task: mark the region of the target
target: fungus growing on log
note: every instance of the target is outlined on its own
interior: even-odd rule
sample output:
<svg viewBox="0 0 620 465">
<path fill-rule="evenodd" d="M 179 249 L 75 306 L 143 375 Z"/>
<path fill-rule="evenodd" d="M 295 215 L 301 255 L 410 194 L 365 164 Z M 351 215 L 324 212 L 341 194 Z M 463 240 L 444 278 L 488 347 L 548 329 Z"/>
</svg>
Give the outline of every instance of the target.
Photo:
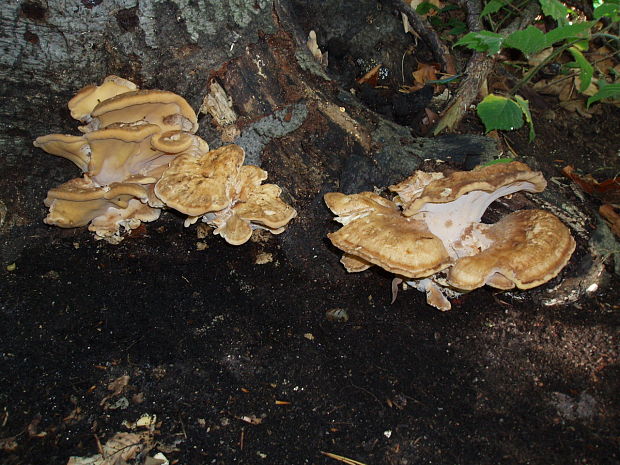
<svg viewBox="0 0 620 465">
<path fill-rule="evenodd" d="M 149 197 L 146 188 L 139 184 L 131 183 L 113 183 L 108 186 L 99 186 L 87 176 L 80 178 L 73 179 L 49 191 L 44 203 L 50 210 L 44 221 L 47 224 L 68 228 L 84 226 L 90 223 L 89 229 L 95 233 L 96 237 L 115 242 L 121 229 L 129 230 L 138 227 L 142 221 L 153 221 L 159 217 L 160 210 L 144 204 Z"/>
<path fill-rule="evenodd" d="M 265 171 L 255 166 L 243 166 L 244 152 L 240 146 L 230 145 L 209 152 L 208 143 L 194 134 L 198 128 L 196 114 L 183 98 L 171 92 L 159 90 L 140 90 L 131 82 L 115 76 L 108 76 L 100 86 L 86 86 L 68 103 L 72 116 L 86 124 L 80 128 L 81 136 L 57 134 L 38 137 L 33 144 L 49 153 L 69 159 L 83 171 L 84 175 L 49 191 L 45 204 L 51 210 L 44 221 L 48 224 L 68 228 L 89 225 L 89 230 L 111 243 L 121 242 L 123 231 L 134 229 L 144 222 L 157 220 L 162 208 L 168 207 L 189 215 L 186 226 L 200 218 L 216 227 L 215 234 L 220 234 L 230 243 L 236 245 L 246 242 L 255 228 L 262 228 L 278 235 L 296 214 L 295 210 L 280 199 L 281 189 L 274 184 L 260 185 L 268 177 Z"/>
<path fill-rule="evenodd" d="M 98 103 L 120 94 L 132 91 L 137 90 L 137 86 L 132 82 L 114 75 L 110 75 L 105 78 L 100 86 L 91 85 L 84 87 L 69 101 L 68 106 L 72 117 L 77 120 L 87 122 L 91 119 L 91 113 Z"/>
<path fill-rule="evenodd" d="M 441 240 L 429 231 L 427 226 L 421 221 L 403 216 L 396 204 L 371 192 L 364 192 L 347 196 L 340 193 L 329 193 L 325 195 L 325 200 L 329 208 L 338 216 L 335 220 L 345 225 L 341 229 L 327 236 L 333 244 L 345 252 L 342 261 L 349 272 L 362 271 L 372 265 L 377 265 L 393 273 L 409 278 L 427 277 L 447 267 L 450 262 L 449 256 Z"/>
<path fill-rule="evenodd" d="M 482 216 L 489 205 L 498 198 L 520 191 L 541 192 L 547 186 L 543 176 L 519 161 L 478 167 L 471 171 L 459 171 L 448 175 L 418 171 L 402 182 L 388 188 L 398 194 L 393 202 L 371 192 L 349 195 L 330 193 L 325 195 L 325 203 L 338 216 L 335 220 L 344 225 L 341 229 L 327 235 L 333 244 L 345 252 L 341 261 L 349 272 L 363 271 L 374 264 L 396 274 L 396 278 L 426 293 L 429 304 L 444 311 L 452 308 L 448 298 L 487 285 L 501 289 L 527 289 L 541 285 L 555 277 L 568 262 L 575 247 L 575 242 L 566 226 L 551 213 L 540 210 L 527 210 L 512 213 L 493 225 L 481 223 Z"/>
<path fill-rule="evenodd" d="M 281 189 L 273 184 L 261 184 L 267 177 L 267 173 L 258 167 L 251 165 L 242 166 L 245 154 L 241 147 L 231 144 L 196 156 L 189 154 L 182 154 L 173 161 L 155 186 L 155 194 L 167 205 L 189 216 L 184 225 L 189 226 L 201 217 L 203 221 L 215 227 L 214 234 L 219 234 L 229 243 L 233 245 L 243 244 L 250 238 L 253 229 L 260 228 L 268 230 L 275 234 L 281 233 L 290 220 L 296 216 L 296 211 L 280 199 Z"/>
</svg>

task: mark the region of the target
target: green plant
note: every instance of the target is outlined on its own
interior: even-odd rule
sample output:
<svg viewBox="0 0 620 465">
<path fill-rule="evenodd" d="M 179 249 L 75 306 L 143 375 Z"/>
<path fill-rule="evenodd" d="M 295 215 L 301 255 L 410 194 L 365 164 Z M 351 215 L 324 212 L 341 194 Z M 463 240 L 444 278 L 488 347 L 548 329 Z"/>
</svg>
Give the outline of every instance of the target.
<svg viewBox="0 0 620 465">
<path fill-rule="evenodd" d="M 464 46 L 476 51 L 494 55 L 506 48 L 519 50 L 527 57 L 532 57 L 547 49 L 551 52 L 537 64 L 532 66 L 504 97 L 490 93 L 478 106 L 478 114 L 485 126 L 487 132 L 495 129 L 506 130 L 516 129 L 524 125 L 524 120 L 530 125 L 530 141 L 535 135 L 528 102 L 517 94 L 520 88 L 531 81 L 538 72 L 566 52 L 575 60 L 565 64 L 565 69 L 578 70 L 579 76 L 579 83 L 578 91 L 582 93 L 589 89 L 594 77 L 595 69 L 584 54 L 593 39 L 603 39 L 616 44 L 620 43 L 620 37 L 611 33 L 618 30 L 620 15 L 620 0 L 594 0 L 593 20 L 587 21 L 575 11 L 557 0 L 538 0 L 545 16 L 553 20 L 557 26 L 546 33 L 534 24 L 506 35 L 496 32 L 509 16 L 515 14 L 522 5 L 513 4 L 507 0 L 489 0 L 480 14 L 491 29 L 468 33 L 455 43 L 455 46 Z M 595 82 L 599 90 L 588 98 L 587 106 L 602 100 L 620 98 L 620 82 L 608 83 L 603 76 Z"/>
<path fill-rule="evenodd" d="M 437 29 L 451 35 L 459 35 L 467 31 L 466 23 L 455 17 L 449 17 L 448 13 L 461 10 L 457 5 L 448 4 L 440 8 L 434 4 L 428 1 L 420 3 L 415 10 L 419 15 L 428 15 L 428 20 L 431 25 Z"/>
</svg>

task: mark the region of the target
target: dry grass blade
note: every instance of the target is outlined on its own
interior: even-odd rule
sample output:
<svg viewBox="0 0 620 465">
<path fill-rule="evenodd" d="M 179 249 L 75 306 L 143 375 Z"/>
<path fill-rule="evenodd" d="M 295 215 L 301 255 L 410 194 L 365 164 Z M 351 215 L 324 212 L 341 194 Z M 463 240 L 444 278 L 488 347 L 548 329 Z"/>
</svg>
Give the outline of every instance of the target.
<svg viewBox="0 0 620 465">
<path fill-rule="evenodd" d="M 357 461 L 346 457 L 331 453 L 327 452 L 321 451 L 321 454 L 349 465 L 367 465 L 362 462 Z"/>
</svg>

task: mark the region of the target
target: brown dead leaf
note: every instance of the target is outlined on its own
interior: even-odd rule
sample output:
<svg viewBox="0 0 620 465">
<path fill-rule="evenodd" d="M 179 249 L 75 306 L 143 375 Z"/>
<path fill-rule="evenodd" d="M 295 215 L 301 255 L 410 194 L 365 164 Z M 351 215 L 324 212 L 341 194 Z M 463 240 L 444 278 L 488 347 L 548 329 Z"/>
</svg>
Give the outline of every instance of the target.
<svg viewBox="0 0 620 465">
<path fill-rule="evenodd" d="M 321 51 L 318 45 L 316 33 L 313 29 L 309 33 L 308 38 L 306 43 L 307 47 L 316 61 L 324 67 L 327 67 L 328 63 L 328 53 Z"/>
<path fill-rule="evenodd" d="M 533 89 L 542 94 L 553 95 L 557 96 L 562 101 L 567 101 L 572 99 L 575 93 L 574 78 L 568 78 L 564 76 L 560 76 L 549 79 L 543 79 L 534 84 Z"/>
<path fill-rule="evenodd" d="M 565 109 L 569 111 L 574 112 L 585 118 L 591 118 L 593 113 L 586 107 L 586 103 L 584 99 L 577 98 L 575 99 L 560 102 L 560 106 Z"/>
<path fill-rule="evenodd" d="M 81 412 L 81 408 L 79 407 L 75 407 L 66 417 L 62 418 L 65 423 L 70 423 L 75 421 L 79 421 L 82 417 Z"/>
<path fill-rule="evenodd" d="M 31 422 L 28 426 L 27 429 L 28 436 L 32 438 L 35 437 L 41 438 L 46 436 L 48 432 L 42 431 L 44 432 L 38 432 L 38 428 L 39 424 L 41 421 L 41 416 L 37 415 Z"/>
<path fill-rule="evenodd" d="M 116 396 L 121 394 L 124 390 L 128 384 L 130 378 L 128 375 L 124 375 L 114 380 L 108 384 L 108 390 L 112 391 L 112 396 Z"/>
<path fill-rule="evenodd" d="M 437 113 L 428 108 L 425 108 L 425 115 L 422 120 L 420 129 L 422 134 L 426 134 L 434 125 L 438 121 L 439 117 Z"/>
<path fill-rule="evenodd" d="M 129 461 L 135 459 L 139 453 L 145 454 L 155 446 L 152 434 L 150 432 L 136 433 L 131 433 L 119 432 L 112 437 L 103 445 L 100 444 L 98 438 L 96 437 L 100 453 L 89 457 L 82 457 L 74 456 L 70 457 L 67 465 L 127 465 Z"/>
<path fill-rule="evenodd" d="M 66 465 L 102 465 L 104 459 L 100 454 L 96 454 L 96 455 L 88 457 L 84 457 L 74 456 L 70 457 Z"/>
<path fill-rule="evenodd" d="M 581 82 L 578 76 L 573 76 L 558 76 L 551 79 L 546 79 L 538 81 L 533 87 L 538 93 L 557 96 L 560 102 L 560 106 L 569 111 L 576 112 L 580 115 L 587 118 L 592 118 L 593 111 L 586 107 L 586 97 L 578 91 Z M 592 92 L 592 84 L 586 91 L 587 92 Z"/>
<path fill-rule="evenodd" d="M 123 463 L 133 459 L 140 453 L 150 450 L 154 447 L 153 439 L 151 434 L 147 432 L 139 433 L 129 433 L 121 432 L 116 434 L 103 445 L 103 453 L 104 461 L 101 465 L 115 465 Z"/>
<path fill-rule="evenodd" d="M 603 45 L 597 49 L 592 52 L 589 56 L 589 61 L 595 66 L 598 71 L 604 75 L 609 75 L 612 69 L 614 69 L 615 63 L 613 57 L 613 53 L 607 46 Z"/>
<path fill-rule="evenodd" d="M 107 387 L 109 391 L 112 391 L 112 393 L 106 396 L 101 400 L 100 405 L 104 405 L 108 400 L 123 393 L 127 386 L 130 379 L 129 375 L 124 375 L 119 377 L 113 381 L 109 383 Z"/>
<path fill-rule="evenodd" d="M 620 177 L 616 177 L 599 182 L 591 174 L 583 175 L 577 174 L 571 165 L 568 165 L 562 169 L 563 174 L 569 178 L 574 182 L 585 192 L 606 203 L 617 205 L 620 205 Z"/>
<path fill-rule="evenodd" d="M 355 81 L 359 84 L 367 83 L 373 87 L 377 85 L 378 79 L 378 73 L 383 64 L 379 64 L 375 66 L 363 76 Z"/>
<path fill-rule="evenodd" d="M 599 209 L 600 214 L 605 220 L 609 225 L 612 231 L 616 236 L 620 237 L 620 214 L 618 214 L 612 205 L 608 204 L 603 204 Z"/>
<path fill-rule="evenodd" d="M 592 80 L 589 85 L 584 91 L 580 91 L 580 93 L 587 96 L 591 96 L 595 95 L 598 91 L 599 90 L 598 85 L 595 84 Z M 581 87 L 582 82 L 578 75 L 574 79 L 574 84 L 577 89 L 580 89 Z"/>
<path fill-rule="evenodd" d="M 423 86 L 427 81 L 433 81 L 437 79 L 437 73 L 439 70 L 439 65 L 435 63 L 427 64 L 429 63 L 418 63 L 418 67 L 416 71 L 412 73 L 415 84 Z"/>
<path fill-rule="evenodd" d="M 532 66 L 536 66 L 538 65 L 547 59 L 553 52 L 553 47 L 549 47 L 544 49 L 538 53 L 533 55 L 528 58 L 528 64 Z"/>
</svg>

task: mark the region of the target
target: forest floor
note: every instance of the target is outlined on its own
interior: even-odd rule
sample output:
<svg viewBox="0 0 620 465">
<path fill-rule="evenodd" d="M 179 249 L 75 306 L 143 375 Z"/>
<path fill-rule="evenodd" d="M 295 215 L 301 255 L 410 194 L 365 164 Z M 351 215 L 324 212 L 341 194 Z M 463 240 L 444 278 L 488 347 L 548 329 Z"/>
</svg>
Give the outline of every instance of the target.
<svg viewBox="0 0 620 465">
<path fill-rule="evenodd" d="M 162 453 L 171 464 L 435 464 L 612 464 L 620 462 L 619 350 L 620 283 L 609 259 L 597 290 L 573 302 L 554 306 L 542 305 L 560 282 L 585 267 L 587 240 L 577 238 L 580 245 L 566 272 L 536 292 L 498 292 L 485 288 L 463 296 L 448 313 L 426 306 L 423 295 L 412 289 L 402 291 L 391 305 L 390 274 L 375 269 L 348 275 L 338 266 L 339 253 L 325 241 L 315 260 L 328 260 L 336 271 L 322 276 L 306 272 L 283 243 L 285 235 L 268 237 L 256 232 L 250 242 L 236 249 L 216 236 L 197 237 L 195 228 L 183 229 L 181 217 L 166 212 L 158 223 L 144 226 L 115 247 L 93 239 L 86 229 L 62 230 L 44 226 L 24 231 L 26 244 L 13 265 L 0 271 L 0 461 L 6 465 L 67 464 L 99 463 L 92 456 L 115 443 L 120 449 L 108 463 L 162 463 Z M 578 210 L 594 216 L 599 201 L 579 191 L 560 171 L 567 165 L 604 179 L 618 173 L 620 108 L 607 107 L 589 119 L 561 110 L 552 97 L 545 108 L 533 108 L 537 137 L 528 143 L 526 128 L 504 135 L 517 156 L 526 155 L 550 181 L 558 184 Z M 316 219 L 316 235 L 337 229 L 326 208 L 324 218 Z M 472 116 L 464 121 L 459 132 L 482 134 L 480 123 Z M 589 235 L 597 224 L 584 224 Z"/>
</svg>

